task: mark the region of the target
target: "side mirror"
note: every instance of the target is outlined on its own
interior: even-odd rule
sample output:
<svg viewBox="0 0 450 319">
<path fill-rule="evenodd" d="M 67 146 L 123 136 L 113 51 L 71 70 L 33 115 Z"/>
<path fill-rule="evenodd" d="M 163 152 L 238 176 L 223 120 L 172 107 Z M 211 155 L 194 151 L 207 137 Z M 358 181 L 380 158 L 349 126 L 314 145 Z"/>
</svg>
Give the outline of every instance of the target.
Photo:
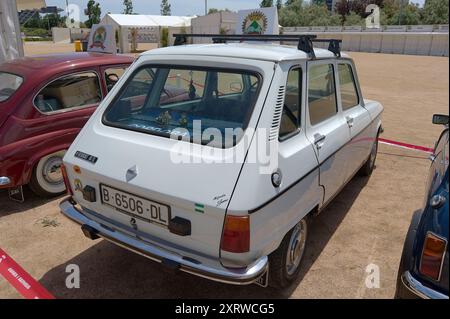
<svg viewBox="0 0 450 319">
<path fill-rule="evenodd" d="M 449 123 L 449 116 L 447 115 L 438 114 L 434 114 L 433 116 L 432 123 L 435 124 L 444 125 L 448 125 Z"/>
</svg>

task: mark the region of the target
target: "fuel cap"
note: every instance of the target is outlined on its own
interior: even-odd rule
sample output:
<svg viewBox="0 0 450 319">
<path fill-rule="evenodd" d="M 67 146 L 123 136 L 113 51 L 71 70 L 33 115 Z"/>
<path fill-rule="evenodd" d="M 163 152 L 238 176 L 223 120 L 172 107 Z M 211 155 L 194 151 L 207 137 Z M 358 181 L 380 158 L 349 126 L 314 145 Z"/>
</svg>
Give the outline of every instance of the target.
<svg viewBox="0 0 450 319">
<path fill-rule="evenodd" d="M 282 173 L 280 169 L 278 169 L 273 173 L 272 174 L 271 179 L 273 186 L 277 188 L 280 187 L 282 180 Z"/>
</svg>

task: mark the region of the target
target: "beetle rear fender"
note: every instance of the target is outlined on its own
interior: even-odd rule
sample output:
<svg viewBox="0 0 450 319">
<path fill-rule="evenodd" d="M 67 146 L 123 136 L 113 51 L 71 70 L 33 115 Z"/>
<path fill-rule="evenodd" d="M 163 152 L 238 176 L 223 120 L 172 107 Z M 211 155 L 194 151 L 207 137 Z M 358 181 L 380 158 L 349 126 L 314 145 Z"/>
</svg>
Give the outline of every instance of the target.
<svg viewBox="0 0 450 319">
<path fill-rule="evenodd" d="M 24 167 L 23 173 L 22 176 L 22 183 L 20 184 L 27 184 L 30 182 L 32 173 L 34 168 L 38 163 L 40 159 L 46 156 L 62 151 L 66 150 L 70 147 L 71 143 L 66 143 L 64 144 L 56 145 L 43 151 L 38 153 L 28 160 Z"/>
</svg>

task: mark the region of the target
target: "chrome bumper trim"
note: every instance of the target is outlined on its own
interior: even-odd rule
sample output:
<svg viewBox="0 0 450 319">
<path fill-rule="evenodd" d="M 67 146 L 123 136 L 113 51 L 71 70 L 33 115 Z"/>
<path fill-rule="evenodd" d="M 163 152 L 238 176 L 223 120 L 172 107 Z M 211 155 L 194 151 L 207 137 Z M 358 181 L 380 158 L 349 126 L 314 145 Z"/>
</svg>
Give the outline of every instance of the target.
<svg viewBox="0 0 450 319">
<path fill-rule="evenodd" d="M 98 223 L 88 218 L 79 211 L 75 206 L 71 199 L 69 198 L 60 203 L 61 213 L 79 225 L 86 225 L 96 230 L 96 235 L 105 239 L 117 245 L 132 251 L 150 259 L 161 263 L 169 261 L 178 265 L 181 271 L 215 281 L 229 284 L 240 285 L 248 285 L 256 282 L 268 269 L 268 256 L 263 256 L 244 269 L 231 269 L 220 266 L 216 268 L 202 264 L 198 264 L 190 262 L 178 254 L 172 253 L 150 244 L 129 236 L 117 231 L 103 227 Z"/>
<path fill-rule="evenodd" d="M 11 182 L 10 178 L 5 176 L 0 176 L 0 186 L 5 186 L 10 184 Z"/>
<path fill-rule="evenodd" d="M 407 271 L 402 274 L 401 279 L 404 286 L 413 293 L 418 296 L 424 299 L 449 299 L 449 297 L 448 296 L 441 293 L 423 285 L 423 284 L 414 278 L 409 271 Z"/>
</svg>

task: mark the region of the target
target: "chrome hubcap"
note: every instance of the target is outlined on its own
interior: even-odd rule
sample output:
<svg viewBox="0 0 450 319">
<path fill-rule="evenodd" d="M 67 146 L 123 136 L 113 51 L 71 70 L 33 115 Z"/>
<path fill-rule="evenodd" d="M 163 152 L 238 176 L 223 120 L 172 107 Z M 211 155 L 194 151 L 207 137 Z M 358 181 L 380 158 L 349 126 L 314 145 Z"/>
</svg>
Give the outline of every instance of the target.
<svg viewBox="0 0 450 319">
<path fill-rule="evenodd" d="M 307 231 L 307 227 L 306 223 L 303 219 L 299 224 L 296 225 L 291 235 L 289 243 L 288 250 L 286 258 L 286 270 L 288 275 L 293 275 L 296 271 L 302 259 L 304 252 L 305 248 Z"/>
<path fill-rule="evenodd" d="M 62 183 L 63 182 L 63 178 L 61 170 L 62 158 L 60 157 L 50 157 L 44 165 L 42 172 L 42 174 L 46 182 L 53 185 Z"/>
</svg>

